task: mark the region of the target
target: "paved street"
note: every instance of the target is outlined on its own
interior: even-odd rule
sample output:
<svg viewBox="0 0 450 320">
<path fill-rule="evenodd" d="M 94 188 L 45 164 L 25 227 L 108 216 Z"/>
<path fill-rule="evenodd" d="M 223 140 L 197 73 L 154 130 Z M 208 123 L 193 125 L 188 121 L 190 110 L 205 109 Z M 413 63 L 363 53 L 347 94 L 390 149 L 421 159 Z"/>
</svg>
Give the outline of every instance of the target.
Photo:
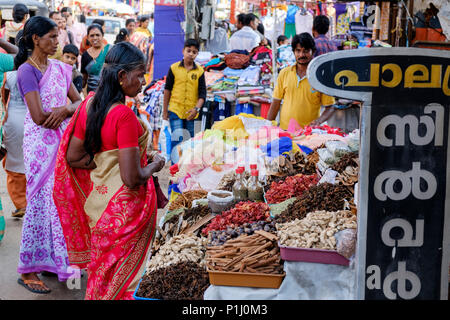
<svg viewBox="0 0 450 320">
<path fill-rule="evenodd" d="M 5 236 L 0 243 L 0 300 L 80 300 L 84 299 L 87 280 L 87 276 L 84 271 L 80 283 L 80 289 L 69 289 L 66 283 L 59 282 L 56 277 L 47 277 L 41 276 L 42 279 L 52 291 L 50 294 L 34 294 L 18 284 L 17 280 L 20 276 L 17 272 L 18 257 L 21 239 L 22 219 L 11 218 L 11 213 L 15 208 L 9 197 L 6 187 L 6 175 L 4 170 L 0 168 L 0 195 L 3 206 L 3 210 L 6 221 L 6 229 Z M 166 168 L 158 175 L 162 190 L 166 193 L 167 189 L 169 172 L 166 164 Z M 159 210 L 158 219 L 159 219 L 163 210 Z"/>
</svg>

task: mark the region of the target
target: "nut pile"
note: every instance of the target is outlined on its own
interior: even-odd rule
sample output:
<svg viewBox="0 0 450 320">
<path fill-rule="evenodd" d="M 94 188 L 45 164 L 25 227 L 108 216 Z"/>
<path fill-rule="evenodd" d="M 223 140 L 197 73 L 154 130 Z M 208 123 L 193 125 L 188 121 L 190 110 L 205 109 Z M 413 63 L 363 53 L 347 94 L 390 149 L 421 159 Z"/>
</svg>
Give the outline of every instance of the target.
<svg viewBox="0 0 450 320">
<path fill-rule="evenodd" d="M 205 260 L 204 261 L 207 239 L 198 237 L 191 235 L 186 235 L 184 234 L 173 237 L 162 246 L 160 248 L 158 252 L 152 257 L 147 266 L 147 272 L 151 272 L 158 269 L 166 267 L 170 265 L 185 261 L 191 261 L 204 266 Z"/>
<path fill-rule="evenodd" d="M 309 190 L 305 191 L 295 202 L 288 206 L 288 208 L 275 218 L 277 223 L 282 223 L 291 221 L 297 219 L 303 219 L 307 213 L 320 210 L 331 211 L 336 211 L 343 210 L 345 205 L 345 200 L 349 201 L 353 199 L 353 194 L 344 186 L 335 185 L 328 183 L 323 183 L 316 186 L 312 186 Z"/>
<path fill-rule="evenodd" d="M 258 230 L 262 230 L 268 232 L 275 232 L 276 230 L 275 225 L 275 221 L 269 221 L 271 222 L 265 221 L 260 221 L 252 223 L 245 223 L 238 227 L 233 228 L 229 227 L 225 230 L 211 231 L 208 235 L 208 246 L 216 246 L 224 244 L 228 240 L 236 238 L 243 234 L 251 235 Z"/>
<path fill-rule="evenodd" d="M 191 208 L 192 206 L 192 201 L 199 199 L 202 199 L 207 197 L 208 192 L 204 190 L 190 190 L 192 191 L 187 191 L 180 194 L 174 201 L 170 203 L 169 207 L 169 211 L 175 210 L 183 207 L 187 208 Z"/>
<path fill-rule="evenodd" d="M 321 211 L 311 212 L 307 214 L 306 218 L 285 223 L 277 224 L 277 233 L 280 239 L 280 244 L 287 246 L 293 247 L 312 248 L 332 250 L 336 250 L 336 239 L 334 236 L 336 232 L 346 229 L 356 229 L 357 219 L 353 213 L 347 210 L 343 210 L 334 212 Z"/>
<path fill-rule="evenodd" d="M 275 234 L 269 233 L 258 229 L 252 236 L 242 235 L 235 239 L 229 241 L 225 244 L 221 246 L 216 246 L 208 247 L 206 256 L 207 266 L 209 270 L 216 271 L 254 273 L 282 274 L 283 272 L 279 250 L 277 243 L 278 238 Z"/>
<path fill-rule="evenodd" d="M 142 279 L 137 292 L 136 295 L 140 297 L 146 298 L 168 300 L 203 300 L 204 293 L 209 286 L 209 276 L 204 267 L 192 262 L 183 262 L 145 274 Z"/>
</svg>

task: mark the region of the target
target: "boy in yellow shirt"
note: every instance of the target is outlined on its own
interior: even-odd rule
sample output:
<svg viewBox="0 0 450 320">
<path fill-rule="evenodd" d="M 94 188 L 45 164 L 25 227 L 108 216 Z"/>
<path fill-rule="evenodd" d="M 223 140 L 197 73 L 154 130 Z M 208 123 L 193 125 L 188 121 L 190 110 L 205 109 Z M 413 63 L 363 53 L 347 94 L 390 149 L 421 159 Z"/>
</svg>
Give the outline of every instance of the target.
<svg viewBox="0 0 450 320">
<path fill-rule="evenodd" d="M 320 116 L 320 108 L 335 104 L 334 98 L 323 94 L 313 89 L 310 85 L 306 76 L 306 70 L 316 51 L 314 40 L 309 33 L 302 33 L 293 37 L 292 46 L 296 60 L 296 65 L 283 69 L 278 76 L 277 83 L 273 95 L 273 100 L 267 116 L 267 120 L 275 120 L 281 106 L 280 121 L 280 127 L 285 130 L 287 129 L 291 119 L 294 119 L 303 127 L 307 125 L 319 125 L 327 120 L 332 113 L 330 108 L 326 108 L 324 112 Z"/>
<path fill-rule="evenodd" d="M 194 121 L 198 116 L 199 112 L 205 101 L 206 97 L 206 85 L 204 71 L 202 67 L 194 62 L 198 54 L 200 46 L 198 40 L 190 39 L 185 42 L 183 52 L 183 60 L 172 64 L 167 75 L 164 93 L 163 114 L 163 120 L 169 121 L 172 135 L 172 149 L 182 141 L 185 131 L 189 132 L 190 137 L 195 136 Z M 175 157 L 172 162 L 177 162 Z"/>
</svg>

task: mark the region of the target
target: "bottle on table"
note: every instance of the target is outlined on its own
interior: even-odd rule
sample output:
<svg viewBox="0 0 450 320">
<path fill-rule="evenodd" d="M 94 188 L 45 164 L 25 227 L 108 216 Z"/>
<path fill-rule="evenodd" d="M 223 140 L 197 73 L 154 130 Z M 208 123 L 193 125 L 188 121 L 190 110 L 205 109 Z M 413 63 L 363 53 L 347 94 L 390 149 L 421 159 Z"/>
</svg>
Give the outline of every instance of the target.
<svg viewBox="0 0 450 320">
<path fill-rule="evenodd" d="M 259 174 L 259 170 L 252 170 L 251 173 L 251 177 L 250 182 L 248 186 L 248 199 L 252 201 L 264 201 L 264 193 L 262 184 L 260 183 L 258 178 Z"/>
<path fill-rule="evenodd" d="M 243 168 L 245 167 L 238 167 L 236 170 L 236 180 L 232 188 L 233 195 L 236 202 L 245 201 L 248 199 L 248 194 L 247 185 L 245 182 L 243 174 L 245 169 Z"/>
</svg>

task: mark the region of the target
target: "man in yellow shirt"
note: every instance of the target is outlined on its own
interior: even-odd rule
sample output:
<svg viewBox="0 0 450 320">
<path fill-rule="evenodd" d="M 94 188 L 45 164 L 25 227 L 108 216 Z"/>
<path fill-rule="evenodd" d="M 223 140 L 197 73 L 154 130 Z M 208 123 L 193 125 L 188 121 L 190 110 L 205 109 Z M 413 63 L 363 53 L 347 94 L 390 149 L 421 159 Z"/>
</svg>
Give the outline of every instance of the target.
<svg viewBox="0 0 450 320">
<path fill-rule="evenodd" d="M 287 129 L 291 119 L 294 119 L 303 127 L 307 125 L 319 125 L 327 120 L 332 114 L 330 108 L 326 108 L 324 112 L 320 114 L 321 105 L 325 107 L 335 104 L 334 98 L 323 94 L 311 88 L 306 75 L 308 65 L 313 58 L 316 49 L 314 40 L 309 33 L 302 33 L 293 37 L 292 46 L 296 60 L 296 65 L 284 69 L 280 72 L 275 89 L 272 96 L 273 100 L 268 113 L 267 120 L 275 120 L 281 106 L 280 121 L 280 127 L 285 130 Z"/>
</svg>

